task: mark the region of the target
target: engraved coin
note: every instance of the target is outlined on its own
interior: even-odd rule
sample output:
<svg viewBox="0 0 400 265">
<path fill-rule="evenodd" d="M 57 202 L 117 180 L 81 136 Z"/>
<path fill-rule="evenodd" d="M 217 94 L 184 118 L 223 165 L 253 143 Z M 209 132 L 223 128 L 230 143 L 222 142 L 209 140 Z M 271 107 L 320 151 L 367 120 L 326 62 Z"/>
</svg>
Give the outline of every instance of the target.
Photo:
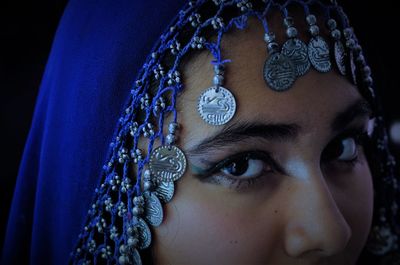
<svg viewBox="0 0 400 265">
<path fill-rule="evenodd" d="M 343 45 L 340 41 L 336 41 L 334 44 L 334 47 L 335 61 L 340 74 L 342 75 L 346 75 L 345 56 L 345 50 Z"/>
<path fill-rule="evenodd" d="M 168 203 L 172 198 L 174 194 L 174 183 L 172 182 L 159 182 L 155 190 L 154 191 L 158 198 L 164 203 Z"/>
<path fill-rule="evenodd" d="M 349 61 L 350 65 L 350 74 L 354 85 L 357 85 L 356 70 L 356 66 L 354 60 L 354 52 L 352 51 L 350 51 L 350 55 L 349 57 L 350 63 Z"/>
<path fill-rule="evenodd" d="M 270 88 L 276 91 L 284 91 L 290 88 L 294 82 L 296 78 L 295 68 L 293 64 L 289 58 L 282 54 L 278 52 L 271 54 L 269 58 L 265 61 L 263 72 L 265 81 Z"/>
<path fill-rule="evenodd" d="M 221 125 L 225 124 L 230 121 L 233 117 L 236 111 L 236 102 L 234 97 L 232 93 L 227 89 L 223 87 L 219 86 L 218 91 L 216 86 L 213 86 L 204 91 L 199 98 L 198 103 L 198 109 L 199 113 L 203 120 L 209 124 L 214 125 Z"/>
<path fill-rule="evenodd" d="M 290 39 L 284 43 L 283 47 L 282 48 L 282 54 L 283 54 L 291 60 L 295 68 L 296 76 L 298 77 L 304 75 L 310 68 L 310 62 L 308 58 L 308 49 L 305 43 L 302 41 L 296 38 L 292 39 Z"/>
<path fill-rule="evenodd" d="M 312 65 L 317 71 L 325 73 L 326 72 L 330 71 L 331 67 L 331 64 L 329 54 L 329 47 L 325 40 L 322 37 L 318 36 L 317 37 L 313 37 L 310 41 L 308 47 L 308 55 Z"/>
<path fill-rule="evenodd" d="M 140 255 L 137 249 L 134 249 L 132 253 L 133 263 L 135 265 L 142 265 L 142 261 L 141 260 Z"/>
<path fill-rule="evenodd" d="M 145 218 L 148 223 L 153 226 L 158 226 L 162 223 L 163 217 L 163 210 L 160 201 L 155 194 L 149 192 L 145 192 L 145 199 L 146 197 L 145 204 Z"/>
<path fill-rule="evenodd" d="M 186 168 L 186 158 L 183 152 L 177 147 L 173 145 L 169 146 L 164 145 L 156 148 L 152 152 L 149 163 L 149 168 L 152 174 L 158 181 L 171 182 L 175 181 L 182 177 L 185 172 Z"/>
<path fill-rule="evenodd" d="M 139 240 L 139 247 L 140 249 L 144 249 L 150 246 L 151 242 L 151 234 L 150 229 L 144 220 L 140 218 L 138 218 L 137 229 L 138 227 L 139 236 L 138 234 Z"/>
</svg>

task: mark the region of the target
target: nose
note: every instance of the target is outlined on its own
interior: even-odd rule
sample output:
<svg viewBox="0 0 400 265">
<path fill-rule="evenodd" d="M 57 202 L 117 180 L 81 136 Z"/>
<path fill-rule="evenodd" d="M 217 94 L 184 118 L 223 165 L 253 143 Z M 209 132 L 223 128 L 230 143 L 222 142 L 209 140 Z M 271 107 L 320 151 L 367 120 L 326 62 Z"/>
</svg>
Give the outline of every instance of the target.
<svg viewBox="0 0 400 265">
<path fill-rule="evenodd" d="M 351 229 L 341 212 L 320 170 L 316 170 L 313 172 L 309 171 L 308 176 L 301 179 L 293 178 L 295 188 L 291 191 L 290 198 L 290 205 L 285 230 L 285 236 L 284 241 L 286 253 L 290 256 L 296 258 L 313 256 L 322 257 L 331 256 L 341 252 L 345 248 L 349 241 L 351 236 Z"/>
</svg>

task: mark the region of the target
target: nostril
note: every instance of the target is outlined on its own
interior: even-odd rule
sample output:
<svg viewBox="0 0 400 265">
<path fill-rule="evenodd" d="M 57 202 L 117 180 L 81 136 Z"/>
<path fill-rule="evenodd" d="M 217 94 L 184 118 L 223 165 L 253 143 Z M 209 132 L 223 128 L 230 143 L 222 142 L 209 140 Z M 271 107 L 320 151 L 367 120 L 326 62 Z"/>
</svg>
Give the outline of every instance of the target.
<svg viewBox="0 0 400 265">
<path fill-rule="evenodd" d="M 345 249 L 349 242 L 352 236 L 352 231 L 350 227 L 346 221 L 342 218 L 336 223 L 336 227 L 333 227 L 331 232 L 327 233 L 327 234 L 331 236 L 331 240 L 326 240 L 325 242 L 325 246 L 324 251 L 326 255 L 334 255 L 341 252 Z"/>
<path fill-rule="evenodd" d="M 323 218 L 316 216 L 310 220 L 306 215 L 294 220 L 287 226 L 285 238 L 285 251 L 288 256 L 299 258 L 326 257 L 335 255 L 344 251 L 349 242 L 352 235 L 352 232 L 350 227 L 341 215 L 334 214 L 329 218 Z"/>
<path fill-rule="evenodd" d="M 304 252 L 308 252 L 312 250 L 310 249 L 307 250 L 305 246 L 309 244 L 309 242 L 307 242 L 306 236 L 304 232 L 299 230 L 300 229 L 295 229 L 298 231 L 292 230 L 294 231 L 289 232 L 289 234 L 286 238 L 285 245 L 285 250 L 288 256 L 294 257 L 298 257 L 302 255 Z"/>
</svg>

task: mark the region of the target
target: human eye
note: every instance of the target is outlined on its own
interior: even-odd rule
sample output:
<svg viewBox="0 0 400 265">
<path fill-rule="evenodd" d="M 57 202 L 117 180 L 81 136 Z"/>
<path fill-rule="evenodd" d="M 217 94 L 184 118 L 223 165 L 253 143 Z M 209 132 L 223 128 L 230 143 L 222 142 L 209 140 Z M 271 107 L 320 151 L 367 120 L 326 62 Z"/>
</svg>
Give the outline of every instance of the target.
<svg viewBox="0 0 400 265">
<path fill-rule="evenodd" d="M 361 128 L 357 129 L 353 129 L 345 132 L 341 134 L 328 144 L 322 154 L 322 161 L 329 163 L 341 163 L 347 166 L 354 166 L 359 160 L 362 149 L 369 141 L 369 137 L 367 131 Z"/>
<path fill-rule="evenodd" d="M 231 189 L 240 190 L 246 189 L 252 187 L 252 185 L 259 181 L 269 173 L 280 170 L 279 166 L 275 163 L 270 154 L 264 151 L 247 151 L 232 155 L 220 161 L 213 164 L 201 174 L 200 179 L 203 181 L 224 186 Z"/>
</svg>

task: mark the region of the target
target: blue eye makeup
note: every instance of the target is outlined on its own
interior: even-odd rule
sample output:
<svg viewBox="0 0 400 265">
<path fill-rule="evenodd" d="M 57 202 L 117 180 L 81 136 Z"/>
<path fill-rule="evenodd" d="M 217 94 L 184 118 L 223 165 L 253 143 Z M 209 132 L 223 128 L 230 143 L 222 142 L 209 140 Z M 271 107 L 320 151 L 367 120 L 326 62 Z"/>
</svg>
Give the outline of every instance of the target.
<svg viewBox="0 0 400 265">
<path fill-rule="evenodd" d="M 215 162 L 204 159 L 201 161 L 206 165 L 204 168 L 191 164 L 191 171 L 196 178 L 203 182 L 220 185 L 228 188 L 241 191 L 249 189 L 255 184 L 261 184 L 266 178 L 271 177 L 273 173 L 285 174 L 285 170 L 281 167 L 269 152 L 261 150 L 249 150 L 228 156 L 227 158 Z M 346 130 L 338 135 L 332 140 L 328 144 L 324 149 L 321 156 L 321 163 L 333 165 L 337 167 L 349 169 L 353 167 L 359 160 L 360 147 L 364 147 L 369 141 L 368 133 L 364 127 L 359 127 Z"/>
</svg>

